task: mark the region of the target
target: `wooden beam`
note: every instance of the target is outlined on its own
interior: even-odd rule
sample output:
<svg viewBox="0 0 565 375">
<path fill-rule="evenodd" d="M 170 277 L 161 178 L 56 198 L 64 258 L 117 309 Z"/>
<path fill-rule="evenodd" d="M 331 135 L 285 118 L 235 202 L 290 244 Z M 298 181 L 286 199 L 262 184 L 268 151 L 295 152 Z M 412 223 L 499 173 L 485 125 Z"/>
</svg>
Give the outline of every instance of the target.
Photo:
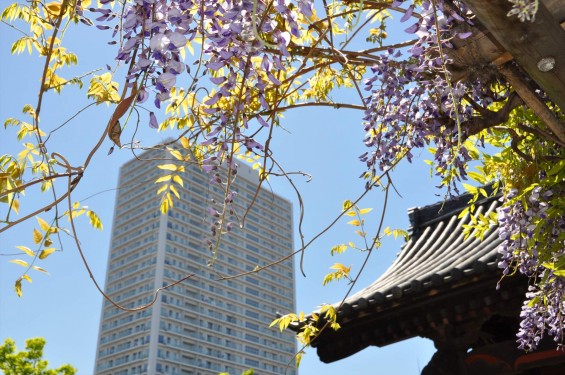
<svg viewBox="0 0 565 375">
<path fill-rule="evenodd" d="M 561 123 L 558 120 L 545 104 L 540 100 L 522 79 L 518 73 L 516 68 L 512 66 L 500 65 L 499 70 L 510 84 L 511 84 L 515 91 L 526 104 L 546 125 L 553 133 L 556 136 L 550 139 L 562 147 L 565 147 L 565 126 Z"/>
<path fill-rule="evenodd" d="M 553 15 L 544 4 L 543 0 L 539 4 L 539 8 L 534 22 L 521 22 L 515 17 L 506 17 L 511 8 L 510 2 L 506 0 L 464 0 L 482 24 L 505 50 L 510 53 L 521 67 L 546 93 L 565 113 L 565 32 Z M 543 58 L 555 58 L 555 66 L 545 73 L 538 68 L 538 62 Z M 565 3 L 561 3 L 559 9 L 565 7 Z"/>
</svg>

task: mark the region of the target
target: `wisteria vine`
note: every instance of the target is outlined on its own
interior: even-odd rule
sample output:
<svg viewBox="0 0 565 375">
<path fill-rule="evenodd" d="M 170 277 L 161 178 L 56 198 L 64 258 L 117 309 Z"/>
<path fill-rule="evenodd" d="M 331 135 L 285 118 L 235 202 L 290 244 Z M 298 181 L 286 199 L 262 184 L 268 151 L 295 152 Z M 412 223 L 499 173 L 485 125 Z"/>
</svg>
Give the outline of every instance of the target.
<svg viewBox="0 0 565 375">
<path fill-rule="evenodd" d="M 275 117 L 265 118 L 259 112 L 272 110 L 272 87 L 280 87 L 288 67 L 292 66 L 291 39 L 302 37 L 298 18 L 308 19 L 314 14 L 313 0 L 263 2 L 259 0 L 200 1 L 192 0 L 137 0 L 123 9 L 121 28 L 114 28 L 114 36 L 120 30 L 121 40 L 117 60 L 131 65 L 127 77 L 128 85 L 139 84 L 138 103 L 142 103 L 153 93 L 156 107 L 169 100 L 183 73 L 193 78 L 189 90 L 195 90 L 199 73 L 190 74 L 192 64 L 204 69 L 214 90 L 205 100 L 204 112 L 216 120 L 203 128 L 199 145 L 210 152 L 202 161 L 202 168 L 211 175 L 211 182 L 227 187 L 224 207 L 209 207 L 212 235 L 231 228 L 234 223 L 224 222 L 225 205 L 232 203 L 236 193 L 229 190 L 230 180 L 238 171 L 232 155 L 237 144 L 251 151 L 267 153 L 265 146 L 249 134 L 272 126 Z M 402 159 L 412 160 L 414 149 L 432 148 L 436 174 L 442 178 L 442 185 L 457 192 L 459 183 L 468 178 L 468 163 L 478 157 L 473 154 L 477 141 L 467 142 L 485 128 L 476 126 L 477 111 L 481 114 L 494 103 L 507 103 L 508 112 L 521 103 L 510 100 L 511 89 L 500 76 L 454 80 L 448 66 L 453 63 L 454 44 L 471 36 L 475 18 L 462 1 L 426 0 L 418 8 L 410 1 L 396 0 L 389 7 L 393 9 L 404 9 L 403 22 L 416 19 L 405 31 L 418 39 L 408 48 L 391 48 L 377 56 L 378 63 L 371 67 L 371 74 L 364 82 L 368 96 L 363 98 L 365 143 L 369 150 L 359 157 L 368 169 L 362 175 L 369 190 L 382 174 L 388 172 Z M 522 274 L 545 281 L 531 286 L 522 313 L 522 323 L 518 338 L 521 349 L 534 349 L 546 330 L 560 343 L 563 338 L 564 283 L 555 268 L 547 268 L 548 260 L 540 258 L 537 239 L 544 235 L 550 236 L 540 243 L 557 248 L 552 253 L 554 263 L 563 255 L 563 240 L 558 238 L 565 225 L 563 218 L 543 222 L 545 212 L 551 205 L 552 191 L 536 187 L 523 200 L 515 199 L 516 191 L 512 189 L 506 196 L 506 204 L 499 211 L 499 232 L 502 239 L 500 266 L 506 276 L 516 269 Z M 509 0 L 512 5 L 509 17 L 516 16 L 522 22 L 535 20 L 538 0 Z M 201 56 L 191 64 L 182 63 L 181 50 L 198 36 L 203 42 Z M 102 15 L 97 21 L 109 20 L 116 15 L 107 9 L 97 9 Z M 227 179 L 218 172 L 221 164 L 227 165 Z M 256 120 L 260 129 L 250 130 L 250 120 Z M 208 244 L 212 250 L 215 244 L 208 239 Z M 541 295 L 548 303 L 539 303 Z"/>
<path fill-rule="evenodd" d="M 450 194 L 470 177 L 469 163 L 480 158 L 477 148 L 489 143 L 517 155 L 521 162 L 511 167 L 492 158 L 495 172 L 484 171 L 481 183 L 502 179 L 504 203 L 498 213 L 500 266 L 506 276 L 518 271 L 532 280 L 522 311 L 522 321 L 518 341 L 521 348 L 533 351 L 546 332 L 561 344 L 565 319 L 565 259 L 563 201 L 565 174 L 563 148 L 543 125 L 525 116 L 510 118 L 510 113 L 528 104 L 516 94 L 503 73 L 454 75 L 452 69 L 457 62 L 457 47 L 473 34 L 476 19 L 463 0 L 397 0 L 380 4 L 364 1 L 314 5 L 314 0 L 99 0 L 100 7 L 83 8 L 81 0 L 45 6 L 44 29 L 58 28 L 65 16 L 71 14 L 83 23 L 112 33 L 110 44 L 117 47 L 115 59 L 118 66 L 126 66 L 125 81 L 132 95 L 98 97 L 99 101 L 140 108 L 151 98 L 156 109 L 148 110 L 149 126 L 156 128 L 176 127 L 183 132 L 179 139 L 187 155 L 174 154 L 176 159 L 185 161 L 192 158 L 224 192 L 224 201 L 211 204 L 208 210 L 212 238 L 206 241 L 213 253 L 218 247 L 220 236 L 233 228 L 235 191 L 231 186 L 237 174 L 236 155 L 249 154 L 263 159 L 259 178 L 263 182 L 269 173 L 267 159 L 274 165 L 269 143 L 283 107 L 315 105 L 340 106 L 329 99 L 329 92 L 341 85 L 354 87 L 358 93 L 358 104 L 348 104 L 349 108 L 362 109 L 365 153 L 360 156 L 367 191 L 373 187 L 403 159 L 411 161 L 417 149 L 432 149 L 434 171 Z M 381 19 L 379 35 L 384 35 L 385 23 L 382 13 L 388 10 L 399 12 L 406 33 L 414 38 L 412 42 L 359 51 L 347 51 L 349 41 L 375 19 Z M 507 15 L 523 22 L 535 21 L 539 0 L 508 0 L 510 9 Z M 547 104 L 552 116 L 563 116 L 533 81 L 523 77 L 535 97 Z M 43 77 L 47 85 L 40 93 L 52 88 L 58 90 L 69 82 L 55 83 L 55 67 L 49 72 L 49 57 Z M 536 178 L 521 182 L 516 175 L 533 166 L 540 171 Z M 41 156 L 46 158 L 45 144 L 35 123 Z M 165 105 L 168 118 L 159 125 L 157 112 Z M 39 51 L 53 51 L 56 39 L 42 38 L 51 42 Z M 525 76 L 516 63 L 509 61 L 506 66 Z M 116 121 L 117 137 L 110 138 L 119 146 L 120 123 Z M 87 11 L 97 16 L 94 23 L 84 15 Z M 321 20 L 316 13 L 323 10 L 327 17 Z M 99 76 L 94 83 L 110 84 Z M 367 41 L 378 42 L 383 40 L 369 37 Z M 34 122 L 39 121 L 39 104 Z M 338 47 L 338 35 L 345 36 Z M 73 3 L 73 12 L 64 10 Z M 317 73 L 327 68 L 325 76 Z M 364 83 L 365 95 L 360 88 Z"/>
</svg>

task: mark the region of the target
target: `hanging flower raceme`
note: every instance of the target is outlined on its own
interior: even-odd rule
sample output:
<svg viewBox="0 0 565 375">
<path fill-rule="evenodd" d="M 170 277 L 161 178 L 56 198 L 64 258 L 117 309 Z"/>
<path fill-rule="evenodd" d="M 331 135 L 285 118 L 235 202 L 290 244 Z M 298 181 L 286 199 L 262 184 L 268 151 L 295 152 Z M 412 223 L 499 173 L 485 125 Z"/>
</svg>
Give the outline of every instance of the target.
<svg viewBox="0 0 565 375">
<path fill-rule="evenodd" d="M 129 65 L 127 80 L 131 86 L 135 81 L 139 87 L 138 102 L 142 102 L 153 96 L 156 108 L 173 97 L 178 88 L 186 92 L 197 92 L 202 88 L 209 94 L 202 98 L 194 111 L 205 114 L 206 120 L 199 123 L 198 140 L 194 142 L 203 153 L 200 162 L 203 171 L 209 174 L 211 183 L 220 185 L 229 197 L 236 196 L 229 190 L 231 180 L 237 173 L 237 164 L 233 159 L 234 148 L 241 146 L 253 152 L 265 152 L 265 147 L 254 138 L 259 129 L 271 127 L 272 118 L 265 118 L 257 110 L 269 111 L 271 107 L 268 97 L 268 91 L 281 85 L 280 76 L 285 73 L 288 66 L 283 60 L 290 55 L 287 49 L 292 37 L 300 37 L 298 22 L 301 13 L 305 18 L 313 15 L 313 0 L 301 0 L 293 2 L 286 0 L 277 0 L 266 2 L 262 0 L 136 0 L 124 7 L 121 19 L 122 23 L 117 60 Z M 219 234 L 225 224 L 223 220 L 225 205 L 218 204 L 210 207 L 212 221 L 211 230 L 213 235 Z M 195 41 L 202 43 L 194 61 L 185 61 L 184 48 Z M 105 21 L 113 13 L 108 9 L 99 9 Z M 156 115 L 151 112 L 149 125 L 157 128 Z M 197 84 L 205 74 L 211 84 Z M 191 66 L 197 66 L 197 72 L 190 72 Z M 222 165 L 226 167 L 227 173 L 223 173 Z"/>
<path fill-rule="evenodd" d="M 564 338 L 565 316 L 565 280 L 561 265 L 565 257 L 565 242 L 562 235 L 565 231 L 565 216 L 548 215 L 552 210 L 552 199 L 556 196 L 552 190 L 540 186 L 536 186 L 520 196 L 518 190 L 511 190 L 505 197 L 506 204 L 498 209 L 499 236 L 502 241 L 498 249 L 500 255 L 499 266 L 505 275 L 510 274 L 515 268 L 520 273 L 530 278 L 539 278 L 540 282 L 530 286 L 522 309 L 520 329 L 517 337 L 520 348 L 534 351 L 546 332 L 561 344 Z M 554 186 L 560 192 L 563 188 L 562 183 Z"/>
<path fill-rule="evenodd" d="M 453 179 L 447 182 L 456 188 L 455 181 L 465 177 L 467 162 L 471 159 L 464 145 L 459 142 L 465 135 L 461 125 L 465 120 L 470 119 L 473 113 L 472 106 L 462 100 L 464 94 L 479 98 L 480 84 L 471 87 L 463 83 L 453 84 L 449 79 L 449 73 L 446 69 L 447 57 L 442 51 L 449 49 L 451 44 L 443 40 L 453 34 L 453 25 L 466 19 L 452 10 L 444 12 L 442 1 L 436 1 L 434 7 L 431 1 L 425 1 L 422 5 L 422 11 L 417 22 L 405 30 L 417 36 L 419 40 L 407 51 L 396 51 L 391 49 L 379 57 L 381 62 L 372 68 L 373 76 L 365 81 L 365 90 L 372 92 L 365 102 L 367 107 L 364 119 L 364 128 L 366 132 L 365 145 L 373 150 L 362 155 L 361 160 L 367 164 L 369 175 L 373 177 L 391 168 L 402 158 L 412 159 L 412 150 L 434 144 L 436 149 L 434 159 L 438 174 L 442 175 L 451 170 L 455 171 Z M 414 6 L 410 5 L 402 20 L 407 22 L 412 14 Z M 467 12 L 462 6 L 458 12 L 464 16 Z M 404 1 L 397 1 L 391 6 L 400 6 Z M 409 57 L 405 60 L 397 59 L 407 53 Z M 441 49 L 438 43 L 442 43 Z"/>
</svg>

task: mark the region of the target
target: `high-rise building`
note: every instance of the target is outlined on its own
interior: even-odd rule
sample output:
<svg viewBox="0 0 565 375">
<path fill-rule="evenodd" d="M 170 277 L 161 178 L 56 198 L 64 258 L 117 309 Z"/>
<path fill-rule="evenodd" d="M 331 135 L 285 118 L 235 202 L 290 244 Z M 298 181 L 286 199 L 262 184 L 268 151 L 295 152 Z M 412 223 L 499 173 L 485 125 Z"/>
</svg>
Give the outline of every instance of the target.
<svg viewBox="0 0 565 375">
<path fill-rule="evenodd" d="M 195 166 L 188 166 L 182 175 L 184 187 L 176 186 L 181 197 L 165 216 L 160 213 L 156 179 L 171 172 L 157 168 L 159 164 L 171 163 L 169 153 L 162 150 L 150 150 L 124 165 L 120 170 L 105 288 L 106 292 L 116 303 L 130 309 L 153 301 L 155 290 L 190 275 L 194 276 L 161 292 L 149 308 L 133 312 L 120 310 L 105 299 L 103 303 L 95 367 L 95 374 L 119 375 L 134 374 L 216 375 L 221 372 L 237 375 L 251 367 L 259 374 L 296 374 L 293 357 L 296 349 L 294 335 L 269 326 L 277 311 L 295 311 L 294 267 L 292 257 L 261 271 L 230 279 L 234 276 L 274 262 L 291 253 L 293 248 L 292 203 L 262 187 L 257 194 L 258 173 L 245 165 L 240 165 L 233 190 L 237 191 L 233 230 L 224 235 L 214 255 L 205 241 L 211 238 L 209 205 L 224 201 L 224 194 L 217 185 L 209 184 L 210 177 Z M 242 230 L 237 223 L 245 208 L 254 200 Z"/>
</svg>

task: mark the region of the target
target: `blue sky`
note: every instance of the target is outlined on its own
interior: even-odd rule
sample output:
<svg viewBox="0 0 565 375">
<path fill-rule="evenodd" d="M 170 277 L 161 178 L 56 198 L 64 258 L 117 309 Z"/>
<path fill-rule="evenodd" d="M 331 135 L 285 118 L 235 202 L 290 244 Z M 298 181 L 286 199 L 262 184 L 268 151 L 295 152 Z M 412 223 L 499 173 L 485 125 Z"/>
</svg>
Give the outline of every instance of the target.
<svg viewBox="0 0 565 375">
<path fill-rule="evenodd" d="M 23 348 L 25 338 L 40 336 L 47 338 L 46 358 L 54 365 L 70 363 L 79 368 L 79 374 L 90 374 L 93 370 L 102 297 L 95 288 L 75 248 L 68 238 L 63 238 L 64 251 L 55 253 L 39 265 L 50 272 L 50 276 L 32 272 L 33 284 L 24 284 L 24 297 L 18 298 L 13 291 L 13 283 L 23 268 L 8 262 L 11 256 L 0 256 L 0 341 L 10 336 Z M 300 190 L 306 209 L 303 231 L 307 240 L 325 228 L 341 210 L 343 200 L 356 198 L 363 190 L 364 182 L 358 178 L 365 166 L 356 158 L 365 151 L 360 113 L 345 109 L 335 110 L 317 107 L 313 109 L 300 109 L 285 114 L 284 129 L 277 129 L 272 146 L 278 161 L 289 171 L 302 171 L 313 175 L 310 183 L 300 177 L 292 178 Z M 111 156 L 106 154 L 111 145 L 106 139 L 72 198 L 94 209 L 102 219 L 105 230 L 97 232 L 84 225 L 79 228 L 82 244 L 94 276 L 103 284 L 106 265 L 118 168 L 133 155 L 125 150 L 115 150 Z M 422 339 L 414 339 L 382 348 L 370 348 L 347 359 L 328 365 L 321 363 L 312 349 L 304 358 L 300 370 L 301 374 L 387 374 L 419 374 L 434 352 L 432 342 Z M 336 261 L 353 266 L 353 272 L 360 264 L 363 255 L 351 253 L 339 258 L 330 257 L 330 248 L 337 244 L 356 240 L 352 227 L 343 220 L 317 240 L 307 251 L 304 262 L 306 279 L 296 272 L 298 311 L 313 311 L 319 304 L 336 302 L 342 298 L 348 286 L 344 282 L 322 287 L 322 279 Z M 36 104 L 41 61 L 36 55 L 11 56 L 9 50 L 18 33 L 0 23 L 0 112 L 2 119 L 19 116 L 24 103 Z M 429 167 L 422 161 L 429 156 L 424 152 L 416 156 L 413 164 L 401 164 L 394 173 L 393 180 L 402 197 L 392 194 L 386 217 L 386 226 L 404 229 L 408 227 L 407 208 L 433 203 L 442 198 L 442 192 L 433 187 L 439 182 L 430 178 Z M 102 106 L 88 109 L 54 135 L 48 149 L 64 153 L 73 165 L 81 165 L 88 149 L 92 148 L 106 125 L 112 109 Z M 112 60 L 114 50 L 105 44 L 105 34 L 83 28 L 80 32 L 67 35 L 69 49 L 78 53 L 80 65 L 72 71 L 76 74 L 85 73 Z M 87 91 L 85 86 L 82 90 L 71 88 L 61 96 L 49 92 L 45 100 L 41 120 L 46 128 L 55 128 L 79 110 L 86 102 L 79 99 Z M 402 239 L 384 242 L 383 247 L 374 253 L 354 292 L 370 283 L 390 265 L 402 245 Z M 0 234 L 0 254 L 17 253 L 16 245 L 32 245 L 32 221 Z M 375 228 L 384 195 L 375 189 L 359 206 L 375 208 L 368 221 L 369 228 Z M 148 128 L 148 120 L 141 123 L 136 138 L 149 147 L 168 136 Z M 0 137 L 0 154 L 15 152 L 19 148 L 13 129 L 2 129 Z M 276 192 L 292 200 L 295 206 L 295 223 L 298 223 L 298 201 L 291 187 L 282 180 L 271 179 L 271 184 Z M 41 205 L 41 196 L 35 191 L 28 191 L 29 205 Z M 93 32 L 98 38 L 86 38 L 86 31 Z M 299 246 L 297 232 L 294 245 Z"/>
</svg>

